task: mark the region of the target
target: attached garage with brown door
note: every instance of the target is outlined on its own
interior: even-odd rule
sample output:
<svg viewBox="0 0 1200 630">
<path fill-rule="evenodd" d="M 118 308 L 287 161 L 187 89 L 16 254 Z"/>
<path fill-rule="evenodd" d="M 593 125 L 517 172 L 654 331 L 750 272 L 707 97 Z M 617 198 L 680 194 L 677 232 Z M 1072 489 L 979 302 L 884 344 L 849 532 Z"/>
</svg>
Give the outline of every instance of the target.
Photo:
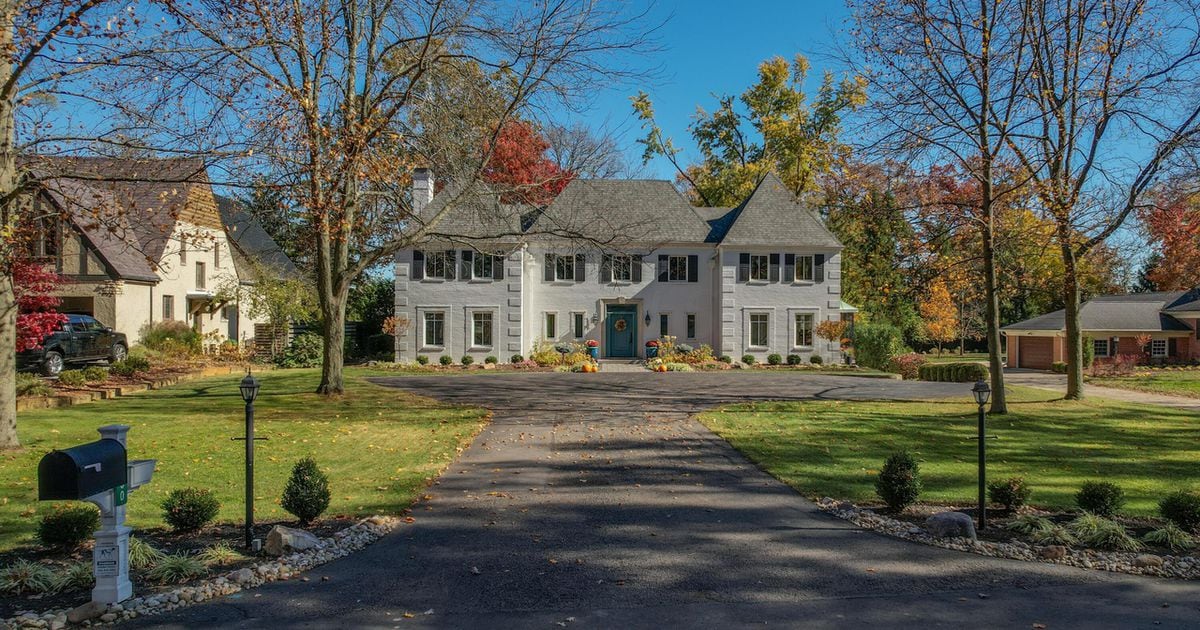
<svg viewBox="0 0 1200 630">
<path fill-rule="evenodd" d="M 1054 337 L 1026 336 L 1009 336 L 1010 343 L 1018 340 L 1017 359 L 1018 367 L 1031 369 L 1048 370 L 1053 362 Z"/>
</svg>

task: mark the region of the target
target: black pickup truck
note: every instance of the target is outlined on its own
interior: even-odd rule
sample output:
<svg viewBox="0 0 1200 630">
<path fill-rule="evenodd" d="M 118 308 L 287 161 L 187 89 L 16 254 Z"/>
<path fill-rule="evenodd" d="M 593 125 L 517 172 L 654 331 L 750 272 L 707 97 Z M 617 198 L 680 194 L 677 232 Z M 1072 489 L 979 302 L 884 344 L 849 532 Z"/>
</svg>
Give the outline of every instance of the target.
<svg viewBox="0 0 1200 630">
<path fill-rule="evenodd" d="M 104 360 L 111 362 L 120 361 L 127 355 L 128 343 L 125 335 L 103 325 L 89 315 L 67 314 L 67 320 L 59 330 L 45 337 L 42 348 L 17 353 L 17 365 L 20 370 L 37 370 L 48 376 L 56 376 L 66 365 L 88 363 Z"/>
</svg>

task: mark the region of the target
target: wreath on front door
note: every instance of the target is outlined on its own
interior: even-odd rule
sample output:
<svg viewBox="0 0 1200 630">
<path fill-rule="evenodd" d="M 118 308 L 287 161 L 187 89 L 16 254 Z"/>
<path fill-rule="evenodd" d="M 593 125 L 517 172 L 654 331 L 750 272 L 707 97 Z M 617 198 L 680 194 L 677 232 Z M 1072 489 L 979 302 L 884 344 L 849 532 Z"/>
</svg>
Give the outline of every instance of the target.
<svg viewBox="0 0 1200 630">
<path fill-rule="evenodd" d="M 618 319 L 614 325 L 614 329 L 618 332 L 622 332 L 626 330 L 627 324 L 626 320 L 622 319 Z"/>
</svg>

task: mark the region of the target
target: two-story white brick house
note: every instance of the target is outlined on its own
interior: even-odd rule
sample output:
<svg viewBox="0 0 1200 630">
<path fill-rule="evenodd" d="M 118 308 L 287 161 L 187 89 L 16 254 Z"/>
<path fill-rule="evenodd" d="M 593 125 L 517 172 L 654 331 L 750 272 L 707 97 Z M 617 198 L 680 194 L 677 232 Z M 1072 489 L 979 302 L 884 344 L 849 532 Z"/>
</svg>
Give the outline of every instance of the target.
<svg viewBox="0 0 1200 630">
<path fill-rule="evenodd" d="M 490 354 L 505 362 L 514 354 L 526 355 L 538 340 L 565 341 L 598 340 L 602 358 L 644 357 L 645 342 L 669 334 L 692 346 L 709 344 L 717 355 L 753 355 L 761 362 L 771 353 L 838 358 L 838 347 L 815 336 L 817 322 L 842 318 L 840 258 L 841 245 L 814 211 L 798 202 L 775 176 L 767 176 L 737 208 L 695 208 L 666 180 L 575 180 L 545 209 L 500 204 L 492 194 L 447 190 L 434 196 L 431 174 L 420 169 L 414 176 L 414 198 L 419 218 L 441 217 L 419 248 L 400 251 L 395 260 L 396 315 L 410 322 L 396 341 L 396 361 L 413 361 L 418 355 L 484 358 Z"/>
</svg>

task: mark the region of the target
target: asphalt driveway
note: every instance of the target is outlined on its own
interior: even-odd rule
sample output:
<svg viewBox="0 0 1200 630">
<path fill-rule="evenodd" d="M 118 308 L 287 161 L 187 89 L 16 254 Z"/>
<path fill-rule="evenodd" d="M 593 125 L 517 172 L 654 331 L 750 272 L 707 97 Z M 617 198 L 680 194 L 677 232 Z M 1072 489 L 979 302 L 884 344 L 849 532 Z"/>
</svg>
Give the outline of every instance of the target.
<svg viewBox="0 0 1200 630">
<path fill-rule="evenodd" d="M 850 627 L 964 627 L 1063 628 L 1200 627 L 1200 585 L 988 558 L 918 545 L 865 532 L 834 518 L 759 469 L 688 415 L 714 404 L 759 398 L 901 399 L 968 396 L 968 386 L 826 376 L 726 373 L 712 374 L 522 374 L 381 378 L 375 382 L 450 401 L 491 406 L 496 418 L 429 491 L 433 498 L 415 506 L 415 520 L 364 551 L 310 572 L 311 581 L 278 583 L 133 624 L 172 627 L 537 628 Z"/>
</svg>

